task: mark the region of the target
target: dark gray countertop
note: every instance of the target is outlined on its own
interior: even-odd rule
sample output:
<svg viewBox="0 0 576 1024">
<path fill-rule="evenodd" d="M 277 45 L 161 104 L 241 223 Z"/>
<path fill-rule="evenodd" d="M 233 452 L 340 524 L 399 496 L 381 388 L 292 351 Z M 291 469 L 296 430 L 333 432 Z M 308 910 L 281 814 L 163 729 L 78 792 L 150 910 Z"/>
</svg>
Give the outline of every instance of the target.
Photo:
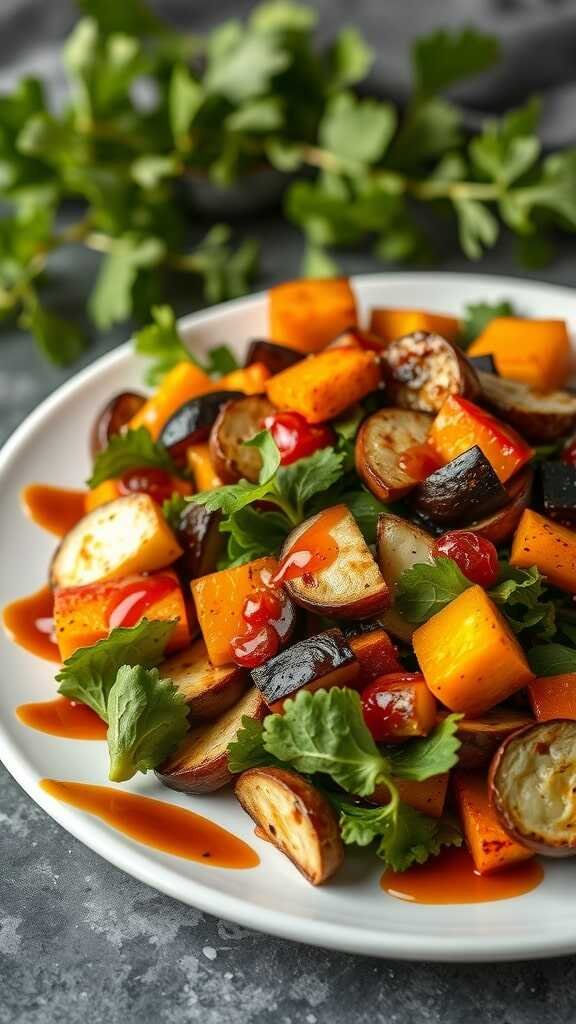
<svg viewBox="0 0 576 1024">
<path fill-rule="evenodd" d="M 161 895 L 121 873 L 68 835 L 28 798 L 4 770 L 0 773 L 0 1024 L 128 1024 L 182 1024 L 186 1022 L 250 1024 L 334 1024 L 380 1022 L 403 1024 L 424 1021 L 452 1024 L 477 1020 L 485 1024 L 565 1024 L 576 1018 L 576 957 L 529 964 L 466 966 L 397 963 L 332 953 L 261 935 L 198 912 Z M 46 367 L 25 335 L 5 332 L 0 337 L 0 440 L 4 440 L 26 414 L 70 374 Z M 264 242 L 265 283 L 298 273 L 299 243 L 293 231 L 271 219 L 250 227 Z M 69 303 L 82 292 L 88 265 L 75 259 L 72 283 L 63 273 L 72 269 L 70 253 L 56 265 L 52 288 Z M 573 241 L 550 270 L 538 276 L 557 283 L 573 284 L 575 266 Z M 487 272 L 520 274 L 504 246 L 477 269 Z M 109 332 L 85 357 L 86 363 L 124 339 L 126 331 Z M 354 255 L 342 261 L 348 273 L 378 269 L 368 257 Z M 442 269 L 475 270 L 456 255 Z"/>
</svg>

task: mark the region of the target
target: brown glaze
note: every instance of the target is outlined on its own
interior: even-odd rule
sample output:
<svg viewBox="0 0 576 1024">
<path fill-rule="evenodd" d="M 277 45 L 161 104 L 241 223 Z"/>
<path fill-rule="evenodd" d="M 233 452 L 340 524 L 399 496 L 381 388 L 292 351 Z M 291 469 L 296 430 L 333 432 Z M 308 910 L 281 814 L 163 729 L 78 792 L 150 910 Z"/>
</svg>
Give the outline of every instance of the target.
<svg viewBox="0 0 576 1024">
<path fill-rule="evenodd" d="M 166 853 L 214 867 L 244 869 L 256 867 L 261 862 L 256 852 L 246 843 L 215 823 L 191 811 L 154 799 L 123 791 L 114 787 L 48 779 L 42 779 L 40 783 L 41 788 L 52 797 L 96 816 L 117 830 L 143 844 Z"/>
<path fill-rule="evenodd" d="M 463 848 L 447 848 L 438 856 L 421 865 L 417 865 L 402 873 L 387 871 L 383 874 L 380 883 L 385 892 L 401 900 L 428 905 L 453 904 L 467 904 L 497 901 L 512 898 L 530 892 L 542 882 L 544 875 L 541 865 L 536 860 L 526 860 L 508 869 L 488 875 L 480 875 L 475 869 L 469 853 Z"/>
<path fill-rule="evenodd" d="M 2 614 L 4 628 L 11 640 L 15 643 L 39 657 L 56 662 L 61 661 L 53 630 L 53 594 L 50 588 L 46 586 L 30 595 L 14 601 L 5 607 Z"/>
<path fill-rule="evenodd" d="M 23 724 L 35 730 L 59 737 L 71 739 L 105 740 L 108 726 L 97 714 L 84 704 L 59 696 L 52 700 L 23 704 L 16 708 L 16 715 Z"/>
<path fill-rule="evenodd" d="M 21 497 L 25 512 L 30 519 L 39 526 L 60 537 L 64 536 L 85 514 L 85 491 L 67 489 L 41 484 L 31 484 L 23 489 Z"/>
</svg>

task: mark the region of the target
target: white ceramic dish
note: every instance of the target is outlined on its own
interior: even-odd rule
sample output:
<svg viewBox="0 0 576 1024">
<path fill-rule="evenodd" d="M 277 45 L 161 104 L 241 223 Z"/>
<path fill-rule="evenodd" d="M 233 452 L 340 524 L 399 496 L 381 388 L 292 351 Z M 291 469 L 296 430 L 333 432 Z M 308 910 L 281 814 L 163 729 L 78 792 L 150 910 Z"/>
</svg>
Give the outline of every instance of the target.
<svg viewBox="0 0 576 1024">
<path fill-rule="evenodd" d="M 500 902 L 471 905 L 425 906 L 404 903 L 384 894 L 378 886 L 380 872 L 375 857 L 349 855 L 345 869 L 325 887 L 313 890 L 282 855 L 254 836 L 252 823 L 227 792 L 195 799 L 166 790 L 149 775 L 131 782 L 131 790 L 195 809 L 257 847 L 262 862 L 256 870 L 238 871 L 210 868 L 149 849 L 115 831 L 99 820 L 53 799 L 40 789 L 37 781 L 44 776 L 103 784 L 107 782 L 105 744 L 61 739 L 30 730 L 18 722 L 13 711 L 18 703 L 47 699 L 52 695 L 53 666 L 12 645 L 2 634 L 0 641 L 2 676 L 0 695 L 0 753 L 10 772 L 33 799 L 74 836 L 120 868 L 161 891 L 209 912 L 279 936 L 348 951 L 394 958 L 463 961 L 532 958 L 576 952 L 576 861 L 546 862 L 545 883 L 528 895 Z M 79 486 L 88 472 L 87 436 L 95 412 L 111 394 L 129 386 L 142 386 L 143 365 L 126 345 L 101 359 L 63 386 L 30 415 L 0 452 L 0 601 L 2 605 L 41 586 L 55 539 L 25 519 L 19 505 L 19 491 L 30 481 L 44 481 L 66 486 Z M 528 315 L 565 318 L 576 336 L 576 292 L 530 281 L 472 275 L 402 274 L 361 276 L 354 281 L 361 306 L 410 306 L 460 314 L 466 302 L 510 298 Z M 186 317 L 180 324 L 187 341 L 198 351 L 223 340 L 241 352 L 247 338 L 266 335 L 266 300 L 259 294 Z"/>
</svg>

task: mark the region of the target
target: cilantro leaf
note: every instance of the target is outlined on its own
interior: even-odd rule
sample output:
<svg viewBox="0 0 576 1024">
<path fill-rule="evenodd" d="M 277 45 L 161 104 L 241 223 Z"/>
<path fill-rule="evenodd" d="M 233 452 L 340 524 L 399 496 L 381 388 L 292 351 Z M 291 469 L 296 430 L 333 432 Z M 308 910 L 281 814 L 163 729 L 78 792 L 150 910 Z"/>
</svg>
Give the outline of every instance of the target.
<svg viewBox="0 0 576 1024">
<path fill-rule="evenodd" d="M 274 758 L 266 751 L 263 741 L 263 724 L 247 716 L 243 716 L 241 727 L 237 732 L 235 738 L 227 747 L 229 771 L 234 774 L 242 772 L 250 768 L 268 765 L 274 762 Z"/>
<path fill-rule="evenodd" d="M 221 521 L 220 532 L 228 534 L 228 541 L 226 555 L 222 560 L 219 567 L 224 568 L 233 567 L 269 554 L 277 554 L 292 527 L 290 522 L 281 511 L 261 511 L 247 506 Z"/>
<path fill-rule="evenodd" d="M 494 318 L 514 316 L 518 315 L 510 301 L 502 299 L 500 302 L 494 303 L 481 302 L 468 304 L 465 309 L 464 316 L 461 322 L 461 340 L 465 347 L 472 343 L 484 330 Z"/>
<path fill-rule="evenodd" d="M 239 363 L 232 351 L 227 345 L 219 345 L 210 349 L 208 353 L 208 360 L 205 368 L 208 373 L 217 377 L 227 374 L 239 368 Z"/>
<path fill-rule="evenodd" d="M 347 27 L 342 29 L 328 50 L 327 59 L 329 88 L 334 90 L 341 89 L 354 84 L 365 77 L 373 63 L 375 54 L 373 50 L 354 27 Z"/>
<path fill-rule="evenodd" d="M 572 673 L 576 672 L 576 650 L 560 643 L 550 643 L 545 645 L 534 646 L 528 653 L 528 661 L 533 672 L 539 677 L 553 676 Z"/>
<path fill-rule="evenodd" d="M 290 62 L 290 56 L 273 37 L 253 32 L 230 32 L 227 39 L 221 34 L 219 45 L 211 50 L 204 83 L 207 92 L 219 94 L 234 103 L 239 101 L 248 100 L 263 94 L 268 90 L 275 75 L 284 70 Z"/>
<path fill-rule="evenodd" d="M 412 61 L 416 92 L 422 96 L 432 95 L 446 89 L 462 79 L 474 76 L 492 67 L 498 60 L 500 53 L 498 38 L 482 33 L 473 27 L 457 30 L 439 29 L 424 37 L 417 39 L 412 49 Z"/>
<path fill-rule="evenodd" d="M 154 359 L 146 374 L 146 382 L 152 386 L 157 385 L 161 378 L 171 369 L 180 362 L 189 361 L 199 364 L 181 340 L 177 327 L 175 313 L 169 305 L 153 306 L 151 312 L 154 321 L 136 332 L 134 336 L 134 344 L 136 353 L 143 356 Z"/>
<path fill-rule="evenodd" d="M 363 719 L 360 698 L 356 692 L 348 689 L 333 688 L 312 693 L 305 690 L 299 691 L 295 698 L 285 702 L 283 715 L 270 715 L 264 719 L 264 748 L 280 761 L 306 774 L 320 773 L 329 775 L 341 788 L 360 796 L 370 795 L 380 781 L 386 781 L 390 774 L 389 761 L 379 751 Z"/>
<path fill-rule="evenodd" d="M 267 497 L 274 500 L 275 488 L 274 479 L 280 463 L 280 453 L 269 431 L 263 430 L 244 443 L 248 446 L 257 448 L 262 458 L 262 464 L 259 476 L 259 483 L 253 484 L 244 479 L 235 484 L 219 487 L 213 490 L 201 492 L 191 497 L 192 502 L 205 506 L 208 512 L 212 512 L 220 510 L 226 514 L 230 515 L 237 512 L 253 502 Z"/>
<path fill-rule="evenodd" d="M 535 566 L 527 569 L 519 569 L 501 561 L 500 566 L 500 576 L 497 585 L 488 591 L 490 597 L 499 606 L 515 633 L 531 630 L 533 639 L 547 640 L 554 636 L 556 629 L 556 615 L 555 604 L 550 598 L 545 580 Z"/>
<path fill-rule="evenodd" d="M 87 482 L 91 490 L 105 481 L 119 476 L 126 471 L 143 467 L 155 467 L 163 469 L 172 474 L 178 475 L 178 471 L 166 449 L 160 442 L 154 442 L 146 427 L 140 427 L 135 430 L 128 430 L 125 434 L 112 436 L 107 447 L 96 455 L 92 474 Z"/>
<path fill-rule="evenodd" d="M 277 474 L 277 487 L 282 497 L 296 507 L 299 516 L 303 518 L 303 512 L 307 503 L 317 494 L 326 491 L 341 478 L 344 456 L 336 451 L 331 447 L 325 447 L 318 450 L 309 456 L 298 460 L 290 465 L 279 467 Z"/>
<path fill-rule="evenodd" d="M 474 260 L 480 259 L 484 250 L 495 244 L 499 233 L 499 225 L 497 219 L 486 204 L 474 198 L 459 198 L 454 201 L 454 206 L 458 219 L 459 238 L 463 250 L 469 259 Z"/>
<path fill-rule="evenodd" d="M 89 309 L 94 320 L 98 326 L 105 329 L 127 318 L 130 314 L 133 302 L 133 291 L 136 285 L 140 271 L 161 264 L 165 254 L 165 245 L 161 239 L 154 237 L 143 238 L 131 233 L 114 240 L 109 251 L 103 260 L 89 302 Z"/>
<path fill-rule="evenodd" d="M 28 306 L 22 320 L 23 324 L 29 329 L 34 336 L 39 349 L 55 366 L 64 367 L 75 361 L 85 348 L 87 343 L 86 335 L 80 326 L 59 316 L 42 306 L 35 298 Z"/>
<path fill-rule="evenodd" d="M 162 505 L 162 514 L 172 529 L 175 530 L 179 528 L 181 517 L 185 509 L 187 504 L 184 496 L 177 492 L 174 492 L 169 499 L 165 499 Z"/>
<path fill-rule="evenodd" d="M 435 775 L 450 771 L 458 761 L 458 753 L 461 743 L 456 735 L 459 721 L 464 716 L 457 714 L 450 714 L 445 717 L 428 736 L 408 741 L 399 746 L 387 748 L 387 754 L 391 767 L 392 775 L 400 779 L 415 781 L 423 781 Z"/>
<path fill-rule="evenodd" d="M 472 585 L 451 558 L 435 558 L 431 564 L 418 563 L 403 572 L 397 584 L 395 606 L 398 612 L 410 623 L 422 623 L 441 610 Z"/>
<path fill-rule="evenodd" d="M 484 127 L 483 133 L 472 140 L 469 149 L 473 164 L 482 175 L 506 188 L 527 172 L 537 160 L 540 154 L 540 143 L 535 133 L 540 105 L 531 101 L 526 107 L 518 111 L 512 111 L 500 120 L 489 120 Z"/>
<path fill-rule="evenodd" d="M 107 722 L 107 705 L 109 693 L 121 665 L 143 665 L 149 667 L 156 666 L 162 661 L 166 645 L 175 625 L 175 621 L 152 621 L 144 619 L 134 627 L 113 629 L 108 636 L 89 647 L 77 649 L 66 661 L 55 678 L 60 684 L 58 692 L 71 699 L 80 701 L 94 710 L 103 720 Z"/>
<path fill-rule="evenodd" d="M 188 711 L 184 696 L 170 680 L 161 678 L 157 669 L 147 669 L 139 665 L 133 666 L 123 665 L 119 670 L 108 697 L 107 711 L 109 724 L 107 738 L 110 760 L 109 777 L 111 781 L 120 782 L 129 780 L 138 771 L 145 772 L 156 767 L 173 751 L 186 734 L 188 727 L 187 717 Z"/>
</svg>

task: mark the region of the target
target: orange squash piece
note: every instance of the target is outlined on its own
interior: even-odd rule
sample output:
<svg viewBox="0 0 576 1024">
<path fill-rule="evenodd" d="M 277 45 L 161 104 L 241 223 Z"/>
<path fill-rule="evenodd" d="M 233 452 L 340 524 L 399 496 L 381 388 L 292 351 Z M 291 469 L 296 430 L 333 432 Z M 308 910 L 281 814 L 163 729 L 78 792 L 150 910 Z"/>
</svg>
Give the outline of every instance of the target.
<svg viewBox="0 0 576 1024">
<path fill-rule="evenodd" d="M 461 712 L 470 717 L 480 715 L 531 682 L 534 677 L 523 652 L 513 633 L 497 608 L 480 586 L 472 586 L 416 630 L 413 636 L 414 650 L 428 687 L 441 703 L 455 712 Z"/>
<path fill-rule="evenodd" d="M 85 511 L 88 512 L 95 508 L 114 500 L 119 497 L 125 495 L 125 490 L 120 491 L 118 485 L 118 479 L 112 479 L 103 482 L 93 489 L 87 492 L 85 498 Z M 189 482 L 179 477 L 172 477 L 172 488 L 173 492 L 186 496 L 192 494 L 192 488 Z"/>
<path fill-rule="evenodd" d="M 196 491 L 211 490 L 222 485 L 223 482 L 215 470 L 212 462 L 208 443 L 199 443 L 187 447 L 186 454 L 188 468 L 192 475 L 194 480 Z"/>
<path fill-rule="evenodd" d="M 156 578 L 168 578 L 174 582 L 174 588 L 147 606 L 137 620 L 144 618 L 163 621 L 174 619 L 178 620 L 167 646 L 167 651 L 175 651 L 186 647 L 190 641 L 190 632 L 184 599 L 176 573 L 169 568 L 158 573 L 142 576 L 134 575 L 120 580 L 77 587 L 59 588 L 54 591 L 54 629 L 62 661 L 69 657 L 79 648 L 91 646 L 108 635 L 114 625 L 113 610 L 118 609 L 125 591 L 127 605 L 138 591 L 138 584 L 142 585 L 141 593 L 145 593 L 146 587 Z"/>
<path fill-rule="evenodd" d="M 146 427 L 154 440 L 158 438 L 164 425 L 177 409 L 186 402 L 209 392 L 215 389 L 215 382 L 202 370 L 191 362 L 183 361 L 166 374 L 157 390 L 138 411 L 129 423 L 130 429 L 136 429 L 142 426 Z"/>
<path fill-rule="evenodd" d="M 381 372 L 375 353 L 347 347 L 330 349 L 301 361 L 269 379 L 266 389 L 269 399 L 279 409 L 297 411 L 310 423 L 324 422 L 333 418 L 377 388 L 381 379 Z"/>
<path fill-rule="evenodd" d="M 533 452 L 529 445 L 512 429 L 472 402 L 457 395 L 451 395 L 443 403 L 433 423 L 428 442 L 447 463 L 475 445 L 479 446 L 502 482 L 506 481 L 531 459 Z"/>
<path fill-rule="evenodd" d="M 375 629 L 349 638 L 349 645 L 360 664 L 360 671 L 359 684 L 363 686 L 384 674 L 403 671 L 402 665 L 398 659 L 397 649 L 387 633 L 382 629 Z"/>
<path fill-rule="evenodd" d="M 344 278 L 326 279 L 303 279 L 291 281 L 271 288 L 269 292 L 269 332 L 271 340 L 305 353 L 316 353 L 347 328 L 357 325 L 358 321 L 355 297 L 348 280 Z"/>
<path fill-rule="evenodd" d="M 198 619 L 210 661 L 216 667 L 232 662 L 231 640 L 246 630 L 246 623 L 242 616 L 243 607 L 247 597 L 262 588 L 261 571 L 273 574 L 279 565 L 274 557 L 264 557 L 240 566 L 212 573 L 191 582 L 191 589 Z"/>
<path fill-rule="evenodd" d="M 553 676 L 536 678 L 528 687 L 529 698 L 535 716 L 538 721 L 547 721 L 560 718 L 565 719 L 576 720 L 576 672 Z"/>
<path fill-rule="evenodd" d="M 213 382 L 215 387 L 219 390 L 242 391 L 247 395 L 260 394 L 264 392 L 266 382 L 270 376 L 270 372 L 266 366 L 262 363 L 256 362 L 245 368 L 240 368 L 229 373 L 218 380 Z"/>
<path fill-rule="evenodd" d="M 509 564 L 521 568 L 529 568 L 534 565 L 554 585 L 571 593 L 576 593 L 576 532 L 553 521 L 528 508 L 523 513 L 513 539 Z"/>
<path fill-rule="evenodd" d="M 454 791 L 466 842 L 476 869 L 480 874 L 486 874 L 504 869 L 534 856 L 533 852 L 512 839 L 501 827 L 489 804 L 487 780 L 483 774 L 456 772 L 454 779 Z"/>
<path fill-rule="evenodd" d="M 493 319 L 468 350 L 470 356 L 492 354 L 500 375 L 522 381 L 539 391 L 550 391 L 563 386 L 569 373 L 571 360 L 571 349 L 566 323 L 562 320 L 551 320 L 503 317 Z"/>
<path fill-rule="evenodd" d="M 372 310 L 369 330 L 384 340 L 388 342 L 415 332 L 424 331 L 438 334 L 450 341 L 455 341 L 459 335 L 460 323 L 457 318 L 445 315 L 419 310 L 403 309 L 383 309 L 377 308 Z"/>
<path fill-rule="evenodd" d="M 401 800 L 418 811 L 431 817 L 438 818 L 442 816 L 446 798 L 449 779 L 449 773 L 443 773 L 422 781 L 416 781 L 400 779 L 393 776 L 392 780 L 398 791 Z M 390 798 L 388 789 L 385 784 L 379 784 L 370 798 L 371 802 L 384 805 L 388 803 Z"/>
</svg>

